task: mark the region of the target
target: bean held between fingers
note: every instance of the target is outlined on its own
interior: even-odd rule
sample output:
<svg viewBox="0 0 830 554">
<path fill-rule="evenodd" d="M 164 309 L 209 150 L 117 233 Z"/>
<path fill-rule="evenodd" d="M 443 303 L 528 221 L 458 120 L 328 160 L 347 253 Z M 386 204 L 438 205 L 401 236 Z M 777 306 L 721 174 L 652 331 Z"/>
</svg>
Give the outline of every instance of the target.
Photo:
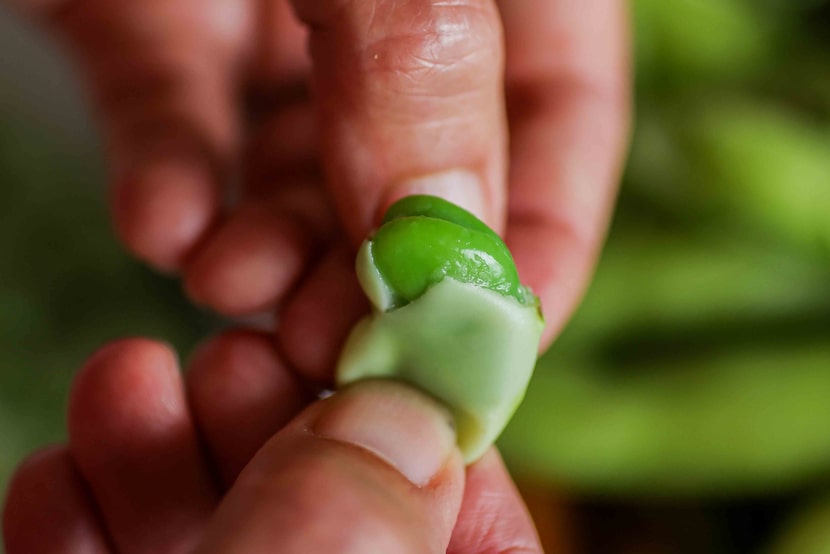
<svg viewBox="0 0 830 554">
<path fill-rule="evenodd" d="M 475 462 L 498 437 L 524 396 L 535 362 L 544 323 L 538 298 L 520 282 L 511 254 L 497 234 L 468 212 L 444 200 L 429 196 L 410 196 L 390 206 L 382 226 L 362 246 L 357 257 L 357 272 L 362 287 L 373 306 L 373 313 L 355 326 L 344 348 L 338 366 L 337 381 L 340 386 L 368 378 L 391 378 L 409 383 L 445 403 L 455 417 L 459 446 L 467 463 Z"/>
</svg>

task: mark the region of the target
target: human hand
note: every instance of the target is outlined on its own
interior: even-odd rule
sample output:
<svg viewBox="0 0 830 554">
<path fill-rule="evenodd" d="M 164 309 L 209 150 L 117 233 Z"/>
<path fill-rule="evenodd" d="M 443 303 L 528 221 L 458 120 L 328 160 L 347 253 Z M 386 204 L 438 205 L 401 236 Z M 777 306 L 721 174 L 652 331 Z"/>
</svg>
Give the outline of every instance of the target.
<svg viewBox="0 0 830 554">
<path fill-rule="evenodd" d="M 86 553 L 258 553 L 438 553 L 541 552 L 533 525 L 495 450 L 465 471 L 446 412 L 431 400 L 402 385 L 381 382 L 365 383 L 314 403 L 301 378 L 290 372 L 277 356 L 271 340 L 260 333 L 229 332 L 208 342 L 194 355 L 184 382 L 171 350 L 157 343 L 136 338 L 108 345 L 91 358 L 76 379 L 69 404 L 69 444 L 42 451 L 22 464 L 10 486 L 2 522 L 7 554 Z"/>
<path fill-rule="evenodd" d="M 113 3 L 102 0 L 13 0 L 37 15 L 67 42 L 85 77 L 101 119 L 112 169 L 112 210 L 121 238 L 137 255 L 161 269 L 181 272 L 191 297 L 227 315 L 279 312 L 278 340 L 288 360 L 306 376 L 327 382 L 344 338 L 366 307 L 353 274 L 353 249 L 372 229 L 380 212 L 399 196 L 426 191 L 463 205 L 506 236 L 523 280 L 541 297 L 548 325 L 542 345 L 550 342 L 581 296 L 607 225 L 624 148 L 629 110 L 623 0 L 517 0 L 297 1 L 294 6 L 310 32 L 294 19 L 287 0 L 175 0 Z M 313 103 L 305 87 L 309 81 L 315 91 Z"/>
</svg>

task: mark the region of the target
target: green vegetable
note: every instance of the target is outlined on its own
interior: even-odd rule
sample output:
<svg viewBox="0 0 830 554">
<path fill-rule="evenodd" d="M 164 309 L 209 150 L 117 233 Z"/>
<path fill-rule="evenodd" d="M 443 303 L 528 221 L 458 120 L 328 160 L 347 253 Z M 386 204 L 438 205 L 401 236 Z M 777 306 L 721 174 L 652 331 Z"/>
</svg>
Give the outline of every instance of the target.
<svg viewBox="0 0 830 554">
<path fill-rule="evenodd" d="M 522 400 L 536 360 L 539 341 L 544 324 L 537 298 L 520 284 L 514 262 L 506 246 L 496 234 L 471 214 L 439 198 L 415 195 L 392 205 L 381 228 L 362 245 L 357 260 L 357 272 L 363 289 L 374 306 L 374 313 L 355 327 L 343 351 L 338 368 L 338 385 L 344 385 L 366 378 L 394 378 L 410 383 L 444 402 L 453 413 L 457 424 L 459 446 L 468 463 L 480 457 L 498 436 Z"/>
<path fill-rule="evenodd" d="M 782 332 L 794 328 L 794 320 L 820 320 L 820 314 L 830 312 L 830 289 L 827 285 L 830 270 L 785 246 L 724 233 L 713 237 L 655 231 L 652 227 L 628 225 L 624 233 L 616 233 L 609 239 L 591 286 L 579 309 L 557 341 L 554 350 L 557 355 L 565 353 L 592 358 L 603 364 L 617 364 L 620 360 L 606 354 L 603 345 L 610 342 L 618 345 L 629 337 L 641 346 L 669 333 L 688 339 L 693 335 L 717 336 L 722 347 L 739 346 L 748 326 L 773 326 L 779 321 Z M 678 353 L 678 359 L 683 359 L 686 353 Z"/>
<path fill-rule="evenodd" d="M 650 90 L 665 88 L 667 82 L 704 82 L 750 75 L 768 63 L 773 53 L 770 38 L 772 23 L 769 16 L 749 3 L 737 0 L 633 0 L 631 4 L 636 42 L 636 60 L 640 86 Z"/>
<path fill-rule="evenodd" d="M 704 226 L 717 222 L 725 228 L 738 225 L 766 234 L 770 239 L 785 241 L 804 250 L 825 253 L 830 243 L 830 225 L 826 216 L 830 203 L 827 192 L 830 181 L 830 128 L 805 117 L 794 110 L 744 98 L 722 99 L 686 103 L 679 109 L 667 109 L 656 117 L 644 117 L 633 142 L 629 174 L 632 189 L 678 219 Z"/>
<path fill-rule="evenodd" d="M 540 362 L 522 406 L 498 443 L 514 475 L 533 481 L 568 483 L 570 487 L 601 494 L 675 495 L 722 495 L 791 489 L 824 474 L 830 462 L 830 439 L 825 422 L 830 421 L 830 404 L 827 400 L 830 389 L 830 349 L 823 340 L 804 345 L 732 348 L 727 351 L 696 356 L 686 355 L 618 367 L 598 366 L 584 360 L 549 355 Z"/>
<path fill-rule="evenodd" d="M 736 213 L 752 224 L 796 245 L 826 249 L 830 244 L 830 224 L 827 217 L 830 201 L 828 190 L 830 183 L 830 135 L 826 126 L 819 125 L 791 111 L 745 102 L 712 107 L 700 113 L 697 127 L 692 127 L 690 144 L 699 155 L 698 167 L 720 185 L 717 196 L 729 214 Z"/>
<path fill-rule="evenodd" d="M 714 496 L 784 490 L 804 483 L 830 465 L 830 437 L 825 428 L 829 417 L 830 349 L 826 349 L 826 323 L 830 307 L 827 269 L 785 247 L 745 237 L 656 232 L 653 227 L 629 223 L 624 233 L 617 231 L 609 242 L 585 300 L 549 353 L 539 361 L 525 400 L 498 443 L 514 474 L 534 482 L 566 483 L 571 489 L 600 494 Z"/>
</svg>

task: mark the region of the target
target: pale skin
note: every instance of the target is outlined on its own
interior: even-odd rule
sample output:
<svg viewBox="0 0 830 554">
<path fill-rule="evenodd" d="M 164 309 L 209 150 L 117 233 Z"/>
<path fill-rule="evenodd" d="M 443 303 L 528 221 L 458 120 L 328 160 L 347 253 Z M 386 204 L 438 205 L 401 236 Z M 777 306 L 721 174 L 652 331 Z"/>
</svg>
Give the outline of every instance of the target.
<svg viewBox="0 0 830 554">
<path fill-rule="evenodd" d="M 158 0 L 115 3 L 105 0 L 12 0 L 62 41 L 77 65 L 99 115 L 111 168 L 112 214 L 119 235 L 130 250 L 157 269 L 180 274 L 191 298 L 228 316 L 278 313 L 277 342 L 263 335 L 235 332 L 214 339 L 192 359 L 185 383 L 178 378 L 170 351 L 142 339 L 120 342 L 94 357 L 78 375 L 69 412 L 69 444 L 40 453 L 23 465 L 12 484 L 3 520 L 8 552 L 185 552 L 202 542 L 205 552 L 263 551 L 277 544 L 300 545 L 311 529 L 339 547 L 377 536 L 376 550 L 390 552 L 539 552 L 533 525 L 495 451 L 465 471 L 451 451 L 428 481 L 416 486 L 375 455 L 303 433 L 305 419 L 322 410 L 306 390 L 330 383 L 337 354 L 351 326 L 368 309 L 354 278 L 353 252 L 391 202 L 410 193 L 435 193 L 469 208 L 505 236 L 523 280 L 541 297 L 548 325 L 542 345 L 549 344 L 575 307 L 587 283 L 608 224 L 628 134 L 629 81 L 624 0 L 296 0 L 293 11 L 287 0 Z M 252 458 L 250 478 L 235 479 Z"/>
</svg>

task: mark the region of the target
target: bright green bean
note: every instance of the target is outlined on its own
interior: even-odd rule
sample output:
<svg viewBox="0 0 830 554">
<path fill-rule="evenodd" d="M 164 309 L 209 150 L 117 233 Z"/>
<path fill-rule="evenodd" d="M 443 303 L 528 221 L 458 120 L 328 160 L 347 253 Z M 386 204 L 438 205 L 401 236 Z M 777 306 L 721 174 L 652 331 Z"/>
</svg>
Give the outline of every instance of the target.
<svg viewBox="0 0 830 554">
<path fill-rule="evenodd" d="M 383 226 L 361 246 L 356 266 L 361 285 L 374 307 L 374 313 L 356 326 L 342 352 L 337 375 L 340 386 L 368 378 L 395 378 L 416 386 L 445 403 L 455 416 L 459 445 L 467 463 L 480 457 L 500 433 L 522 399 L 535 362 L 543 322 L 537 298 L 520 284 L 512 257 L 500 238 L 472 215 L 438 198 L 418 196 L 402 200 L 391 207 Z"/>
</svg>

